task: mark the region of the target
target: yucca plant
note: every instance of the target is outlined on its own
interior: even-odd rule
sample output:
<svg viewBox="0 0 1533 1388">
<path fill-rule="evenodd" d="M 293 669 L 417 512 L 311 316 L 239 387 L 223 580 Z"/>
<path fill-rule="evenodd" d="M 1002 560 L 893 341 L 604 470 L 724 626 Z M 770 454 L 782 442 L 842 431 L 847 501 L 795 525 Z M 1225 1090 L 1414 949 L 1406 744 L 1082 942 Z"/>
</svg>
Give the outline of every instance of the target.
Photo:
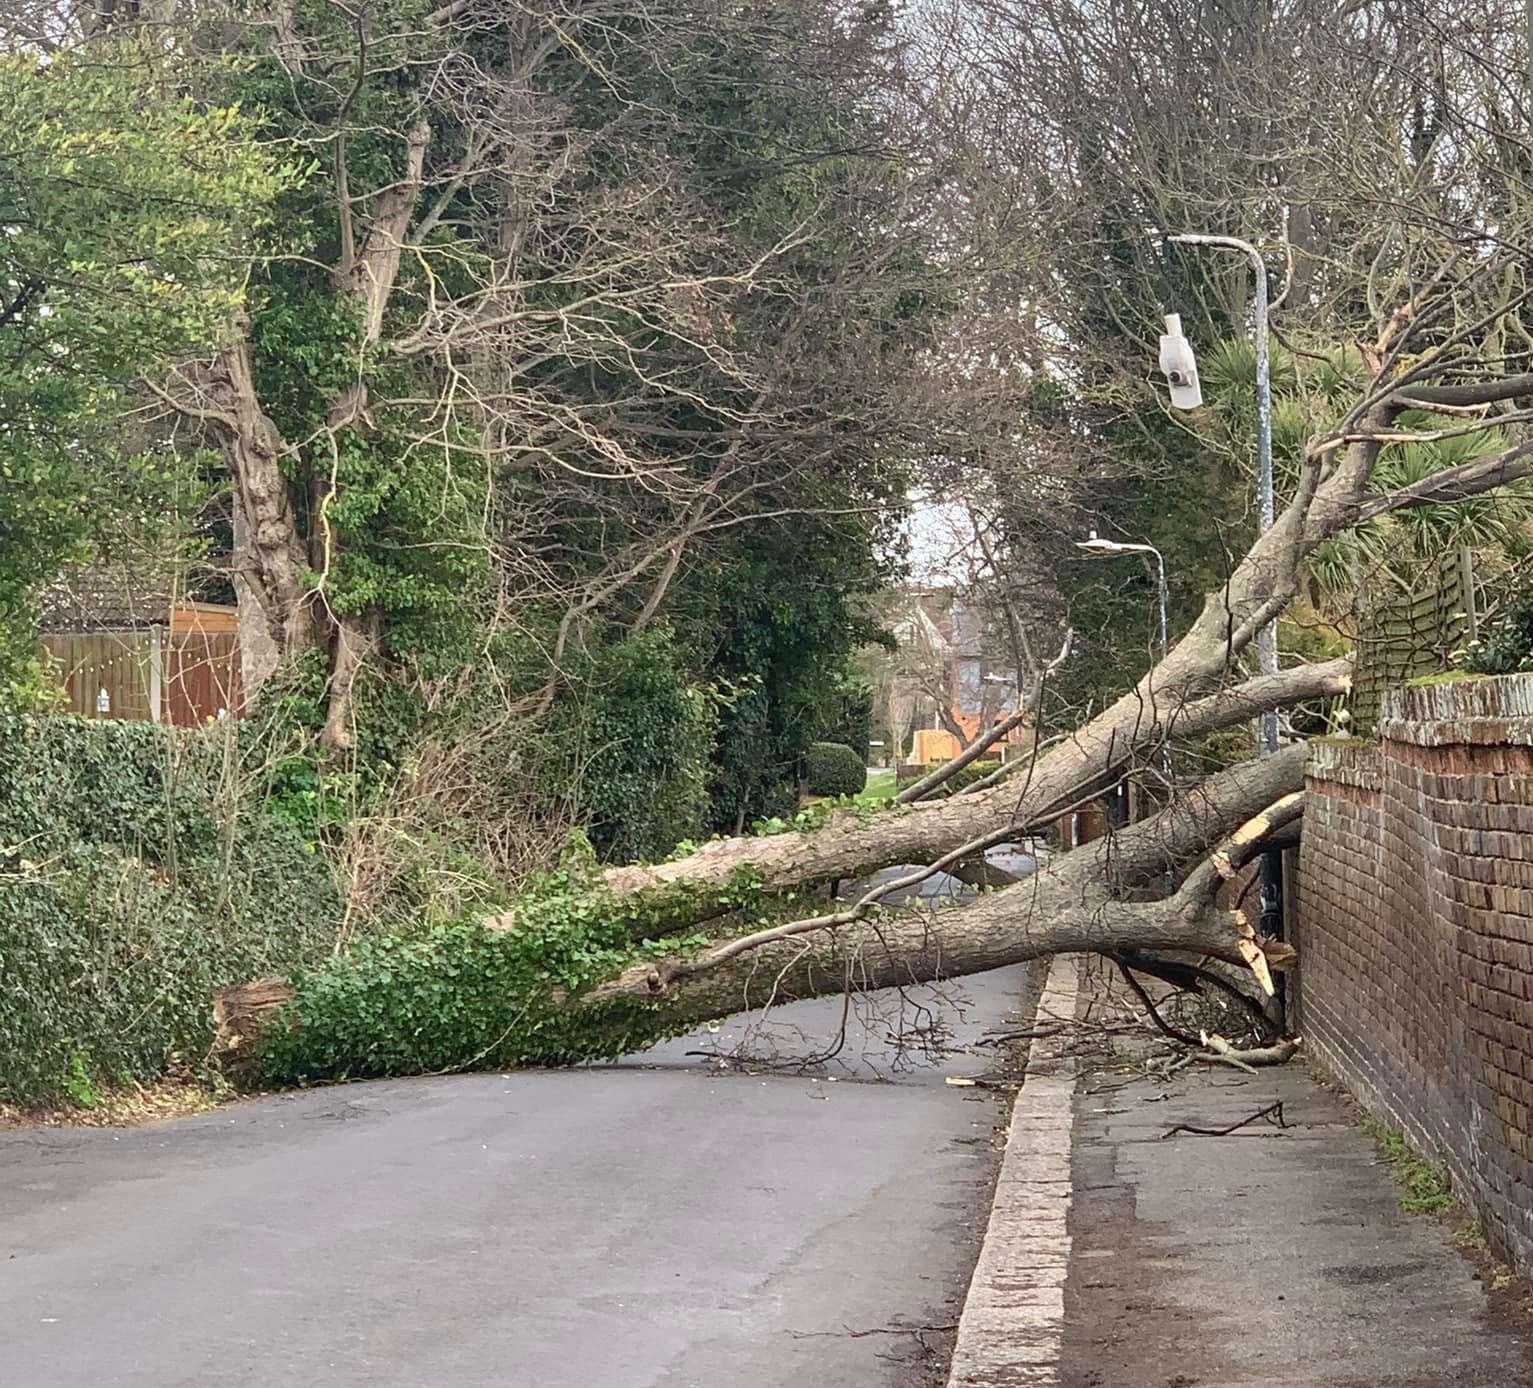
<svg viewBox="0 0 1533 1388">
<path fill-rule="evenodd" d="M 1351 610 L 1360 583 L 1383 583 L 1409 592 L 1424 569 L 1461 545 L 1488 556 L 1491 563 L 1520 556 L 1533 548 L 1533 483 L 1517 482 L 1465 502 L 1412 508 L 1377 517 L 1318 546 L 1308 558 L 1309 599 L 1316 612 L 1339 618 Z M 1275 345 L 1271 360 L 1274 471 L 1279 492 L 1293 485 L 1307 440 L 1335 425 L 1345 401 L 1355 398 L 1364 366 L 1355 349 L 1346 348 L 1315 357 L 1298 355 Z M 1201 426 L 1208 444 L 1249 470 L 1255 467 L 1255 351 L 1249 340 L 1235 339 L 1218 344 L 1199 366 L 1209 406 Z M 1492 425 L 1465 433 L 1387 444 L 1372 471 L 1371 490 L 1384 495 L 1509 445 L 1505 432 Z M 1418 409 L 1401 414 L 1395 426 L 1399 432 L 1429 436 L 1457 423 Z"/>
</svg>

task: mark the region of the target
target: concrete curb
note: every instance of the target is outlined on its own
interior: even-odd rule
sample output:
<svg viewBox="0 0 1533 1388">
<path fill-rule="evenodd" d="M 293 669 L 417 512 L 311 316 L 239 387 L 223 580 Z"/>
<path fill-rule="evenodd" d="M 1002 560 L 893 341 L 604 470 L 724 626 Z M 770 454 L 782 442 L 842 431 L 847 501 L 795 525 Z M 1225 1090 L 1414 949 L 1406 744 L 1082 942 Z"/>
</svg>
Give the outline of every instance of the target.
<svg viewBox="0 0 1533 1388">
<path fill-rule="evenodd" d="M 1064 1288 L 1071 1248 L 1067 1220 L 1071 1199 L 1072 1112 L 1077 1063 L 1065 1053 L 1068 1037 L 1032 1041 L 1023 1086 L 1015 1102 L 988 1226 L 961 1317 L 947 1388 L 1003 1388 L 1056 1383 L 1064 1316 Z M 1037 1014 L 1037 1023 L 1074 1018 L 1078 991 L 1079 957 L 1057 955 L 1051 962 Z"/>
</svg>

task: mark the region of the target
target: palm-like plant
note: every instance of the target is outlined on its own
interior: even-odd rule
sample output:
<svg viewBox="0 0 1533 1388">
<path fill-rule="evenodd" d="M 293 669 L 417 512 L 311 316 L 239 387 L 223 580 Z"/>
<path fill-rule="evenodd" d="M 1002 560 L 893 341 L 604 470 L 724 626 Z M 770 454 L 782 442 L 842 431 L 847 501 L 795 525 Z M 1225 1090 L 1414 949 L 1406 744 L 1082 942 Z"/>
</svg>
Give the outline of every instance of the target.
<svg viewBox="0 0 1533 1388">
<path fill-rule="evenodd" d="M 1351 610 L 1360 582 L 1382 580 L 1409 592 L 1424 570 L 1461 545 L 1470 547 L 1494 564 L 1519 557 L 1533 548 L 1533 484 L 1518 482 L 1462 503 L 1414 508 L 1379 516 L 1317 547 L 1309 557 L 1310 601 L 1317 611 L 1338 618 Z M 1318 358 L 1297 356 L 1279 347 L 1272 355 L 1274 469 L 1279 490 L 1292 485 L 1308 439 L 1334 425 L 1344 401 L 1355 398 L 1364 368 L 1356 350 L 1342 349 Z M 1506 434 L 1494 425 L 1442 438 L 1424 437 L 1444 430 L 1444 419 L 1415 409 L 1399 416 L 1397 430 L 1423 438 L 1386 445 L 1374 466 L 1370 487 L 1376 493 L 1390 492 L 1507 446 Z M 1199 367 L 1209 405 L 1201 430 L 1211 446 L 1248 466 L 1255 453 L 1255 356 L 1250 342 L 1235 340 L 1219 344 Z"/>
</svg>

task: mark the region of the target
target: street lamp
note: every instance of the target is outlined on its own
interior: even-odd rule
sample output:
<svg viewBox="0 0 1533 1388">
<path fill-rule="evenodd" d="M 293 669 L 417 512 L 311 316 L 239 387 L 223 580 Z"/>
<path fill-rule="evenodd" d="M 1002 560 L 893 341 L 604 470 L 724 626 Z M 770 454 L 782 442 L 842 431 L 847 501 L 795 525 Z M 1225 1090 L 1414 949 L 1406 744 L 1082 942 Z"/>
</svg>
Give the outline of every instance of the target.
<svg viewBox="0 0 1533 1388">
<path fill-rule="evenodd" d="M 1158 595 L 1159 638 L 1160 652 L 1162 659 L 1167 654 L 1168 628 L 1168 592 L 1164 559 L 1159 550 L 1153 545 L 1146 543 L 1122 543 L 1100 538 L 1094 529 L 1087 540 L 1075 542 L 1077 548 L 1092 554 L 1106 556 L 1130 554 L 1152 555 L 1156 564 Z"/>
<path fill-rule="evenodd" d="M 1168 588 L 1164 558 L 1156 546 L 1146 543 L 1117 542 L 1101 538 L 1094 529 L 1087 540 L 1075 542 L 1077 548 L 1090 554 L 1106 557 L 1132 554 L 1152 556 L 1156 563 L 1160 657 L 1164 660 L 1168 650 Z M 1162 771 L 1169 788 L 1171 773 L 1169 745 L 1163 738 L 1161 752 Z M 1194 366 L 1194 389 L 1196 381 Z"/>
<path fill-rule="evenodd" d="M 1272 447 L 1272 409 L 1268 337 L 1268 283 L 1265 263 L 1259 251 L 1250 243 L 1236 237 L 1181 234 L 1166 237 L 1170 243 L 1234 251 L 1246 257 L 1254 269 L 1253 329 L 1256 363 L 1258 493 L 1261 534 L 1273 525 L 1275 510 Z M 1190 366 L 1192 390 L 1198 394 L 1196 368 L 1190 347 L 1183 338 L 1184 357 L 1178 353 L 1172 333 L 1180 338 L 1180 317 L 1167 315 L 1168 336 L 1162 336 L 1161 362 L 1171 384 L 1172 404 L 1180 408 L 1191 408 L 1180 400 L 1177 381 L 1166 364 L 1169 357 L 1175 365 Z M 1278 664 L 1275 623 L 1268 623 L 1258 632 L 1256 640 L 1259 669 L 1264 674 L 1277 674 Z M 1277 744 L 1277 713 L 1272 711 L 1260 715 L 1259 750 L 1263 756 L 1275 752 Z"/>
<path fill-rule="evenodd" d="M 1253 331 L 1255 350 L 1257 417 L 1257 449 L 1260 532 L 1265 533 L 1275 521 L 1275 507 L 1272 450 L 1272 412 L 1268 336 L 1269 297 L 1266 264 L 1257 248 L 1245 240 L 1229 236 L 1178 234 L 1166 238 L 1170 243 L 1235 252 L 1245 257 L 1254 270 Z M 1278 935 L 1281 923 L 1281 861 L 1279 853 L 1268 851 L 1262 859 L 1262 914 L 1264 934 Z M 1279 672 L 1275 623 L 1269 622 L 1258 632 L 1256 640 L 1259 670 L 1272 676 Z M 1259 716 L 1259 755 L 1266 756 L 1276 752 L 1278 723 L 1275 709 Z M 1167 371 L 1173 405 L 1187 409 L 1178 399 L 1177 380 Z M 1175 314 L 1167 317 L 1168 332 L 1180 332 L 1180 319 Z M 1167 338 L 1162 337 L 1162 370 L 1168 357 Z M 1196 388 L 1196 367 L 1192 366 L 1192 383 Z M 1185 356 L 1191 361 L 1190 346 Z"/>
</svg>

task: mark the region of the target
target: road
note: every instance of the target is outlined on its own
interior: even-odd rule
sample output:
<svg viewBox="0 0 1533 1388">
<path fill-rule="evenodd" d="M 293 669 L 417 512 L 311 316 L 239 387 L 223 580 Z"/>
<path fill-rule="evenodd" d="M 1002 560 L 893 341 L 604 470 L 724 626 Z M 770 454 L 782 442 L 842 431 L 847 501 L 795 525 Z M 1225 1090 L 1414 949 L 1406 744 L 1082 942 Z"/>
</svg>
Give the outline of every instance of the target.
<svg viewBox="0 0 1533 1388">
<path fill-rule="evenodd" d="M 999 1101 L 984 1089 L 947 1087 L 943 1076 L 985 1069 L 984 1052 L 897 1062 L 883 1041 L 894 1013 L 887 998 L 881 1016 L 852 1020 L 839 1053 L 813 1073 L 724 1071 L 689 1052 L 749 1047 L 761 1065 L 832 1050 L 843 1019 L 839 1001 L 782 1008 L 765 1032 L 735 1020 L 612 1067 L 373 1083 L 261 1098 L 203 1115 L 129 1130 L 25 1129 L 0 1133 L 0 1382 L 8 1388 L 198 1388 L 246 1382 L 387 1388 L 915 1388 L 941 1366 L 945 1327 L 956 1321 L 987 1211 Z M 905 1014 L 911 1036 L 952 1028 L 959 1043 L 1004 1025 L 1019 1005 L 1020 970 L 977 977 Z"/>
</svg>

